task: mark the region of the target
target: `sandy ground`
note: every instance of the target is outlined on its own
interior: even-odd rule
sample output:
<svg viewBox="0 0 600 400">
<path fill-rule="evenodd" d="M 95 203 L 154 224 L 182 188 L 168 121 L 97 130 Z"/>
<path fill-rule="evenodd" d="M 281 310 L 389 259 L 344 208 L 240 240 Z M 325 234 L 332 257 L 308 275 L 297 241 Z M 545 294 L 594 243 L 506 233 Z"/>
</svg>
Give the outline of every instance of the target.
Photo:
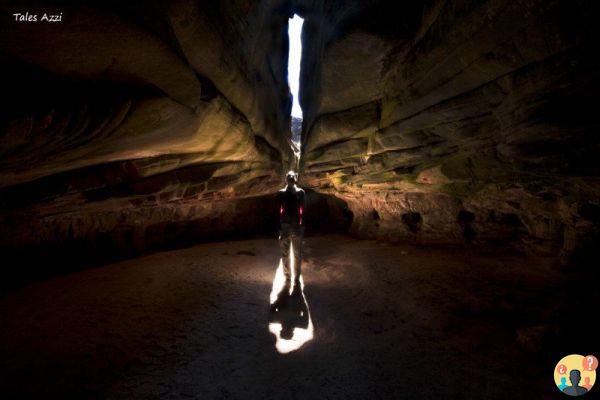
<svg viewBox="0 0 600 400">
<path fill-rule="evenodd" d="M 357 240 L 342 236 L 325 236 L 307 239 L 304 271 L 305 293 L 314 325 L 314 337 L 298 350 L 284 355 L 275 350 L 275 338 L 268 330 L 269 297 L 278 260 L 276 240 L 258 240 L 205 244 L 186 249 L 158 253 L 37 283 L 10 292 L 0 300 L 0 350 L 1 392 L 10 397 L 64 398 L 68 396 L 121 399 L 155 398 L 242 399 L 278 398 L 295 399 L 383 398 L 426 399 L 539 399 L 564 398 L 553 385 L 553 367 L 562 354 L 527 352 L 516 341 L 518 329 L 542 324 L 556 312 L 553 302 L 562 276 L 545 260 L 494 251 L 418 247 Z"/>
</svg>

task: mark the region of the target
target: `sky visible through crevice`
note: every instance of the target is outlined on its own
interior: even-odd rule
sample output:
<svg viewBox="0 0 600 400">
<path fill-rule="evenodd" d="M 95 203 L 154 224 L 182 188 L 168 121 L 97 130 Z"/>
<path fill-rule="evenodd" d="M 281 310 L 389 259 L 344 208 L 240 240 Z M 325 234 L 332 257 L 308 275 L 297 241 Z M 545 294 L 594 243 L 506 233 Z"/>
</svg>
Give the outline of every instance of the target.
<svg viewBox="0 0 600 400">
<path fill-rule="evenodd" d="M 302 50 L 301 33 L 304 20 L 297 15 L 293 15 L 295 16 L 289 20 L 289 26 L 288 30 L 289 38 L 288 76 L 288 82 L 293 99 L 293 103 L 291 115 L 293 117 L 302 119 L 302 110 L 298 100 L 300 73 L 300 69 Z"/>
</svg>

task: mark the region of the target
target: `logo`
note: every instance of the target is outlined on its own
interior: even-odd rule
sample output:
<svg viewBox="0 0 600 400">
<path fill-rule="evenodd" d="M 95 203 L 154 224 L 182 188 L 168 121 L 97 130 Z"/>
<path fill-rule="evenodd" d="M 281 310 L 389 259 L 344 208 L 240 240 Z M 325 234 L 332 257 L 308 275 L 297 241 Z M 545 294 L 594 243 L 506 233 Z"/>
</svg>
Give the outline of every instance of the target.
<svg viewBox="0 0 600 400">
<path fill-rule="evenodd" d="M 589 392 L 594 385 L 596 378 L 596 369 L 598 366 L 598 359 L 592 355 L 584 356 L 576 354 L 572 354 L 562 358 L 557 364 L 554 373 L 554 381 L 560 391 L 569 396 L 580 396 Z"/>
</svg>

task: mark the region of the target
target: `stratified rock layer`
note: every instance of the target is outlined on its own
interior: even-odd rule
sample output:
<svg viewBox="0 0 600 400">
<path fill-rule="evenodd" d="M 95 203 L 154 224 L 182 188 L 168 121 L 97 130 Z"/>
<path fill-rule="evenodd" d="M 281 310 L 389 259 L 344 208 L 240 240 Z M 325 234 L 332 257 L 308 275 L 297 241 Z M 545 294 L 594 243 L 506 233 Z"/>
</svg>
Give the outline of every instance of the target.
<svg viewBox="0 0 600 400">
<path fill-rule="evenodd" d="M 4 28 L 0 33 L 1 82 L 5 99 L 0 123 L 0 247 L 9 248 L 93 240 L 108 235 L 125 248 L 147 248 L 146 244 L 168 242 L 178 229 L 202 240 L 261 231 L 272 223 L 266 198 L 278 188 L 282 172 L 294 162 L 289 146 L 291 101 L 286 80 L 287 20 L 295 11 L 305 18 L 301 79 L 303 184 L 331 197 L 316 203 L 336 208 L 341 226 L 352 220 L 350 230 L 358 236 L 437 243 L 508 242 L 520 248 L 582 259 L 600 236 L 600 199 L 597 93 L 600 88 L 597 16 L 588 0 L 499 0 L 317 1 L 313 0 L 237 1 L 90 1 L 60 0 L 56 6 L 40 8 L 35 1 L 0 2 Z M 16 22 L 11 14 L 27 10 L 32 13 L 63 11 L 61 24 Z"/>
<path fill-rule="evenodd" d="M 291 155 L 287 141 L 290 134 L 290 98 L 286 77 L 288 7 L 281 1 L 178 1 L 86 2 L 64 1 L 52 7 L 41 8 L 34 2 L 1 2 L 2 26 L 0 45 L 3 68 L 1 79 L 4 99 L 0 130 L 0 246 L 5 250 L 82 244 L 92 258 L 102 253 L 133 253 L 184 238 L 189 241 L 236 237 L 272 230 L 266 224 L 274 225 L 264 198 L 279 187 L 281 174 Z M 27 11 L 32 14 L 57 11 L 63 14 L 61 23 L 16 22 L 13 13 Z"/>
<path fill-rule="evenodd" d="M 519 247 L 569 256 L 598 233 L 599 219 L 600 171 L 595 159 L 599 149 L 597 131 L 600 121 L 596 111 L 600 64 L 595 39 L 599 34 L 590 2 L 529 0 L 441 1 L 395 2 L 326 2 L 306 6 L 306 17 L 305 70 L 302 91 L 305 108 L 304 145 L 304 177 L 309 187 L 344 198 L 354 215 L 353 232 L 360 236 L 448 243 L 487 241 L 511 242 Z"/>
</svg>

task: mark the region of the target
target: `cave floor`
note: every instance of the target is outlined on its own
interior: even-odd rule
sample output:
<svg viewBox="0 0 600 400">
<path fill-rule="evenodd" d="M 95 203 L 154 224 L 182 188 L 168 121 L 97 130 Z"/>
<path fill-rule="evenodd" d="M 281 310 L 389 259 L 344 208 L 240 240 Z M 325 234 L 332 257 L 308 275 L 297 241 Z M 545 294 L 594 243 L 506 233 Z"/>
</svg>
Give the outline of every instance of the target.
<svg viewBox="0 0 600 400">
<path fill-rule="evenodd" d="M 314 338 L 297 351 L 282 356 L 274 349 L 275 338 L 267 329 L 269 296 L 278 258 L 277 241 L 268 239 L 204 244 L 184 249 L 157 253 L 36 283 L 11 291 L 0 300 L 1 336 L 1 392 L 17 397 L 144 398 L 474 398 L 496 399 L 541 398 L 558 395 L 552 383 L 555 355 L 525 350 L 517 343 L 517 331 L 552 319 L 561 275 L 546 259 L 506 253 L 500 249 L 436 248 L 353 239 L 347 236 L 329 235 L 307 239 L 304 272 L 305 292 L 314 325 Z"/>
</svg>

